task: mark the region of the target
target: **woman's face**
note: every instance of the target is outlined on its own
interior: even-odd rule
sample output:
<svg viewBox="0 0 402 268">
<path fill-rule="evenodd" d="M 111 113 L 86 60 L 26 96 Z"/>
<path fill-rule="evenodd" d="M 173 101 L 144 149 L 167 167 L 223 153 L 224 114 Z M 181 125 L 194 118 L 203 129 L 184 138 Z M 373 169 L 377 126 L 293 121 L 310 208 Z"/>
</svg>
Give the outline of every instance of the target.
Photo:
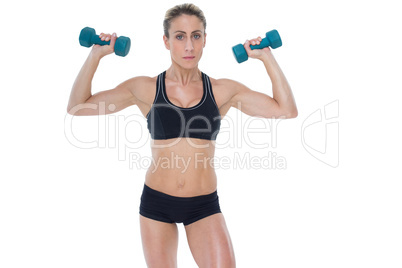
<svg viewBox="0 0 402 268">
<path fill-rule="evenodd" d="M 195 68 L 201 58 L 206 38 L 205 30 L 202 22 L 195 16 L 186 15 L 182 15 L 172 20 L 169 32 L 169 38 L 164 36 L 165 47 L 169 50 L 173 61 L 186 69 Z"/>
</svg>

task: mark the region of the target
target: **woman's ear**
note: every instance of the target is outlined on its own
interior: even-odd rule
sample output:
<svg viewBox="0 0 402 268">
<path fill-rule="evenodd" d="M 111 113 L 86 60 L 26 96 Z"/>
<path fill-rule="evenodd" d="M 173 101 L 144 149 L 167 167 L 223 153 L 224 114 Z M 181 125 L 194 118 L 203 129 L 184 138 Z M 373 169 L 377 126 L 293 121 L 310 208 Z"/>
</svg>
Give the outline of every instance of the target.
<svg viewBox="0 0 402 268">
<path fill-rule="evenodd" d="M 204 37 L 204 43 L 203 47 L 205 47 L 206 43 L 206 38 L 207 34 L 205 32 Z"/>
<path fill-rule="evenodd" d="M 163 37 L 163 38 L 166 49 L 170 50 L 169 40 L 168 37 L 167 38 L 165 34 Z"/>
</svg>

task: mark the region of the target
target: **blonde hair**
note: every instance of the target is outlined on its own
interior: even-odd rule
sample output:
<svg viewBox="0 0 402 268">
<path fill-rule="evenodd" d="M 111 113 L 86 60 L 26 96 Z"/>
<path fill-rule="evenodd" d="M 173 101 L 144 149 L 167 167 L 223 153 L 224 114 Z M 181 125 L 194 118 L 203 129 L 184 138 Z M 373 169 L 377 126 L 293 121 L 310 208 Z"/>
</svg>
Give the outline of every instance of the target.
<svg viewBox="0 0 402 268">
<path fill-rule="evenodd" d="M 198 7 L 193 4 L 189 3 L 184 3 L 186 4 L 177 5 L 171 8 L 166 12 L 165 17 L 163 22 L 164 32 L 165 36 L 169 38 L 169 34 L 168 32 L 170 28 L 171 24 L 172 21 L 176 18 L 184 14 L 187 15 L 193 15 L 200 19 L 200 20 L 203 24 L 204 28 L 205 31 L 206 27 L 206 20 L 203 11 Z"/>
</svg>

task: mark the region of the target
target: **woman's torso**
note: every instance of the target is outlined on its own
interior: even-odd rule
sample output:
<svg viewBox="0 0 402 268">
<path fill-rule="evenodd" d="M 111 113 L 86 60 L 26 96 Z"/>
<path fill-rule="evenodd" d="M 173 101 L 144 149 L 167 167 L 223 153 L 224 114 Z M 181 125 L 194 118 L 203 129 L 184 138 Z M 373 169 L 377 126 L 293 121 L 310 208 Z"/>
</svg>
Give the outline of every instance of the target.
<svg viewBox="0 0 402 268">
<path fill-rule="evenodd" d="M 212 86 L 216 81 L 203 74 L 200 81 L 192 83 L 192 87 L 186 88 L 186 94 L 183 94 L 183 90 L 177 90 L 173 82 L 166 78 L 165 72 L 151 80 L 155 83 L 148 83 L 149 88 L 144 102 L 137 105 L 147 119 L 148 127 L 153 138 L 151 142 L 152 162 L 146 173 L 145 184 L 154 189 L 174 196 L 187 197 L 208 194 L 215 191 L 217 187 L 217 178 L 214 165 L 215 147 L 216 137 L 219 131 L 220 121 L 229 108 L 225 101 L 226 96 L 213 91 Z M 178 121 L 180 121 L 180 131 L 185 125 L 184 133 L 178 134 Z"/>
<path fill-rule="evenodd" d="M 168 145 L 164 148 L 152 148 L 152 162 L 146 173 L 145 184 L 156 190 L 175 196 L 189 197 L 208 194 L 214 192 L 217 187 L 217 180 L 213 160 L 215 147 L 211 141 L 189 138 L 181 138 L 177 139 L 170 139 L 165 141 L 155 140 L 152 141 L 153 145 Z M 193 143 L 201 146 L 204 148 L 194 148 Z"/>
</svg>

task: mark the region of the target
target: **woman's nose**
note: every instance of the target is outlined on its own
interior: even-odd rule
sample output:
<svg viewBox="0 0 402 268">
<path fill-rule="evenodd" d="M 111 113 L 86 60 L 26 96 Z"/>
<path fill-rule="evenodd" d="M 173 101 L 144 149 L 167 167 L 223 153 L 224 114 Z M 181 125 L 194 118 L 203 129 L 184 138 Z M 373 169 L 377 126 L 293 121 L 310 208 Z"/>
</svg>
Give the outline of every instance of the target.
<svg viewBox="0 0 402 268">
<path fill-rule="evenodd" d="M 186 43 L 185 50 L 188 51 L 192 51 L 194 49 L 191 39 L 189 39 Z"/>
</svg>

